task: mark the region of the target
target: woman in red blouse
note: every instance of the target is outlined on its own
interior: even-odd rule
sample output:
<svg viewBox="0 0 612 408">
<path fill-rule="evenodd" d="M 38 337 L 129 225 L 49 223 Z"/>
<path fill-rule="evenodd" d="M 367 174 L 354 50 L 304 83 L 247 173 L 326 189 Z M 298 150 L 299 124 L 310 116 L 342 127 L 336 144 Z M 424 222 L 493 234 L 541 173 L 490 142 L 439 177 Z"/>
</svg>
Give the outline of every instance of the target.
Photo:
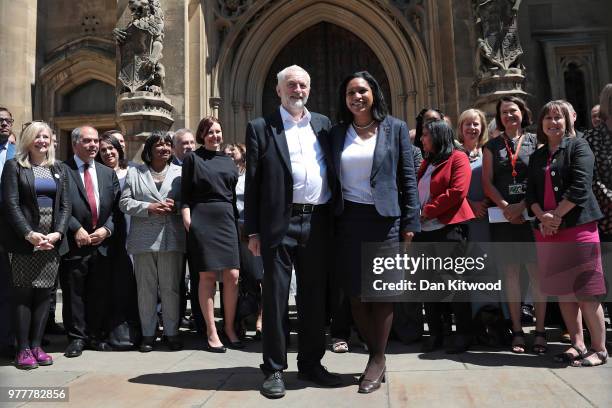
<svg viewBox="0 0 612 408">
<path fill-rule="evenodd" d="M 423 146 L 424 160 L 421 165 L 417 176 L 419 196 L 421 207 L 421 233 L 416 234 L 415 241 L 424 242 L 433 242 L 464 243 L 467 239 L 467 229 L 463 223 L 475 217 L 467 199 L 471 176 L 471 168 L 467 154 L 454 144 L 454 130 L 445 121 L 435 121 L 425 125 L 421 139 Z M 467 350 L 471 342 L 472 333 L 471 326 L 471 311 L 470 304 L 466 302 L 452 302 L 452 309 L 455 315 L 457 332 L 453 344 L 447 349 L 447 353 L 460 353 Z M 442 346 L 444 334 L 442 320 L 443 308 L 441 302 L 433 303 L 425 303 L 425 309 L 429 326 L 430 336 L 423 346 L 422 351 L 429 352 Z"/>
</svg>

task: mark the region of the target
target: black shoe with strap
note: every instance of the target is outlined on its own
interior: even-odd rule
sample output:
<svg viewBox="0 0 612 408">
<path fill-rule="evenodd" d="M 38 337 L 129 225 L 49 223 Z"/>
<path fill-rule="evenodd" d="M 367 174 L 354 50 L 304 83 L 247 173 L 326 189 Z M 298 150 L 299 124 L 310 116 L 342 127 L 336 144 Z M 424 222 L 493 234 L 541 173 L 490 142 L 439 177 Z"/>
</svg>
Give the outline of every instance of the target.
<svg viewBox="0 0 612 408">
<path fill-rule="evenodd" d="M 298 378 L 302 380 L 309 381 L 321 386 L 330 387 L 335 387 L 341 385 L 342 383 L 340 376 L 331 373 L 323 366 L 319 364 L 314 366 L 307 369 L 299 370 L 298 374 Z"/>
<path fill-rule="evenodd" d="M 523 330 L 522 329 L 518 331 L 512 331 L 512 338 L 511 351 L 516 354 L 521 354 L 525 353 L 526 349 L 525 341 L 524 340 L 525 334 Z M 523 340 L 518 340 L 518 339 L 522 339 Z"/>
<path fill-rule="evenodd" d="M 582 350 L 575 345 L 573 345 L 569 348 L 575 350 L 577 354 L 573 354 L 568 350 L 562 353 L 558 354 L 554 356 L 554 361 L 558 363 L 572 364 L 576 360 L 581 360 L 585 356 L 587 352 L 586 348 Z"/>
<path fill-rule="evenodd" d="M 273 399 L 281 398 L 285 396 L 285 386 L 282 375 L 282 372 L 276 371 L 266 376 L 266 378 L 261 387 L 260 391 L 262 395 L 268 398 Z"/>
<path fill-rule="evenodd" d="M 546 332 L 544 331 L 541 332 L 537 330 L 533 332 L 535 336 L 535 340 L 537 340 L 537 338 L 543 338 L 544 340 L 544 344 L 534 342 L 533 346 L 532 347 L 532 351 L 536 354 L 546 354 L 548 350 Z"/>
</svg>

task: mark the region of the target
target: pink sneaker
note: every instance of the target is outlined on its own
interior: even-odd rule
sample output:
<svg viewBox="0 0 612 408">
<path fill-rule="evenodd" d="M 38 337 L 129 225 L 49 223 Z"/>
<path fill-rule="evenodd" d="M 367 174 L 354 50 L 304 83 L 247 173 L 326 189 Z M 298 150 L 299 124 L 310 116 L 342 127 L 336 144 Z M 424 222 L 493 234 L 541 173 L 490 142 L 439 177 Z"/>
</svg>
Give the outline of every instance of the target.
<svg viewBox="0 0 612 408">
<path fill-rule="evenodd" d="M 15 361 L 16 367 L 19 369 L 23 369 L 27 370 L 37 368 L 38 364 L 30 349 L 23 349 L 18 352 Z"/>
<path fill-rule="evenodd" d="M 51 356 L 44 352 L 41 347 L 36 347 L 32 349 L 32 353 L 34 357 L 37 361 L 40 366 L 46 366 L 51 365 L 53 364 L 53 360 Z"/>
</svg>

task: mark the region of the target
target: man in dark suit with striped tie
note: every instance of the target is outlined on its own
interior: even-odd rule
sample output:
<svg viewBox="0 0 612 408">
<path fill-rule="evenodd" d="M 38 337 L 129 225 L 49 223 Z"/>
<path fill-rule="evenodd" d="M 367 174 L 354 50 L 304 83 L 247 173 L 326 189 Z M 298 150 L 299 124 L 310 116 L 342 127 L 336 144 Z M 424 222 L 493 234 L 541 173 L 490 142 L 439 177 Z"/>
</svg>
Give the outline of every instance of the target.
<svg viewBox="0 0 612 408">
<path fill-rule="evenodd" d="M 72 213 L 67 234 L 70 250 L 62 259 L 60 267 L 60 280 L 63 293 L 63 321 L 70 343 L 65 352 L 65 357 L 79 357 L 86 346 L 99 351 L 107 351 L 112 350 L 105 340 L 108 333 L 108 295 L 109 279 L 108 274 L 109 262 L 107 255 L 109 239 L 114 229 L 114 219 L 118 214 L 118 201 L 120 192 L 119 181 L 114 171 L 94 160 L 99 148 L 98 131 L 88 125 L 73 130 L 71 137 L 74 155 L 64 162 L 70 176 L 69 194 L 72 204 Z"/>
</svg>

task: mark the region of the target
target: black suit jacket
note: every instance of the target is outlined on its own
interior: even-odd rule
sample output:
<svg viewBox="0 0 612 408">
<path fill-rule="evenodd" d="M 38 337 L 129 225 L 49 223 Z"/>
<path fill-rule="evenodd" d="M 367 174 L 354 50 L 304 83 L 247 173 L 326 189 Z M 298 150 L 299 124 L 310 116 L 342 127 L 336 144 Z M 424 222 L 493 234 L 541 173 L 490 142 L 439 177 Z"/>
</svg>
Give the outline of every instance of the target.
<svg viewBox="0 0 612 408">
<path fill-rule="evenodd" d="M 2 231 L 3 245 L 8 252 L 14 252 L 24 254 L 29 254 L 33 252 L 33 246 L 24 238 L 29 231 L 37 231 L 40 220 L 40 215 L 35 188 L 35 177 L 32 168 L 25 168 L 18 164 L 15 158 L 6 162 L 2 176 L 2 187 L 3 201 L 6 222 L 11 227 Z M 60 255 L 65 254 L 68 250 L 67 240 L 65 239 L 66 231 L 71 212 L 71 205 L 68 192 L 68 177 L 65 170 L 61 164 L 55 163 L 50 169 L 56 184 L 56 193 L 53 211 L 53 228 L 51 232 L 59 232 L 63 237 L 56 246 Z"/>
<path fill-rule="evenodd" d="M 558 203 L 565 199 L 577 205 L 563 217 L 561 228 L 571 227 L 588 223 L 599 219 L 603 217 L 593 191 L 594 156 L 588 144 L 584 138 L 570 137 L 565 136 L 562 140 L 560 146 L 554 154 L 551 161 L 551 177 L 555 198 Z M 531 204 L 538 203 L 544 209 L 545 176 L 549 153 L 548 145 L 543 145 L 530 156 L 527 188 L 525 197 L 528 209 L 531 214 Z M 534 219 L 534 225 L 538 224 L 540 220 Z"/>
<path fill-rule="evenodd" d="M 73 235 L 82 227 L 90 234 L 94 231 L 92 224 L 92 215 L 87 199 L 86 191 L 75 160 L 71 157 L 63 163 L 69 175 L 69 194 L 72 205 L 72 213 L 68 226 L 69 258 L 87 255 L 97 249 L 101 254 L 106 256 L 111 240 L 107 238 L 98 246 L 87 246 L 78 248 Z M 105 227 L 113 234 L 115 221 L 121 214 L 118 208 L 118 204 L 120 193 L 120 186 L 115 171 L 100 163 L 94 162 L 97 176 L 99 195 L 98 223 L 96 228 Z"/>
<path fill-rule="evenodd" d="M 419 206 L 414 160 L 415 155 L 410 141 L 407 123 L 391 116 L 387 116 L 380 125 L 375 147 L 370 180 L 374 202 L 377 212 L 383 217 L 401 217 L 401 231 L 420 232 Z M 331 131 L 331 140 L 335 174 L 338 185 L 334 211 L 337 216 L 343 213 L 343 201 L 340 172 L 341 166 L 341 157 L 344 146 L 347 126 L 341 123 L 333 127 Z"/>
<path fill-rule="evenodd" d="M 293 182 L 290 156 L 284 128 L 279 108 L 274 113 L 264 118 L 258 118 L 248 123 L 246 134 L 246 145 L 247 149 L 246 162 L 245 197 L 245 229 L 247 234 L 259 234 L 262 245 L 272 247 L 279 244 L 287 232 L 291 216 L 293 200 Z M 331 124 L 328 118 L 317 113 L 311 112 L 311 125 L 324 153 L 326 161 L 328 184 L 334 196 L 335 189 L 328 134 Z"/>
</svg>

